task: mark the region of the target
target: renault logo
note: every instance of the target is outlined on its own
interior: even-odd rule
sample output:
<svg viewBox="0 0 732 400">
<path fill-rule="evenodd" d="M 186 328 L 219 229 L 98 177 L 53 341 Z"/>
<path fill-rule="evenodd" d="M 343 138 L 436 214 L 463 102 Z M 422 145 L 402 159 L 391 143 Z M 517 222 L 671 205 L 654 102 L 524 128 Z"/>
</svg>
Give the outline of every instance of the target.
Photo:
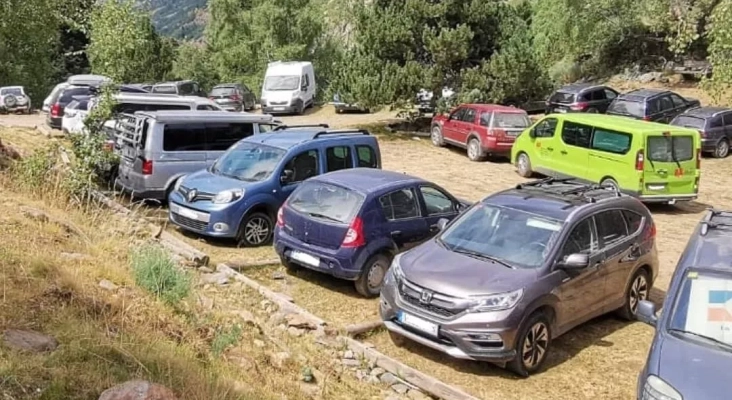
<svg viewBox="0 0 732 400">
<path fill-rule="evenodd" d="M 189 202 L 193 202 L 195 199 L 197 195 L 197 192 L 194 188 L 187 193 L 187 201 Z"/>
<path fill-rule="evenodd" d="M 420 295 L 420 302 L 424 304 L 428 304 L 431 302 L 433 295 L 433 293 L 429 291 L 425 290 L 423 290 Z"/>
</svg>

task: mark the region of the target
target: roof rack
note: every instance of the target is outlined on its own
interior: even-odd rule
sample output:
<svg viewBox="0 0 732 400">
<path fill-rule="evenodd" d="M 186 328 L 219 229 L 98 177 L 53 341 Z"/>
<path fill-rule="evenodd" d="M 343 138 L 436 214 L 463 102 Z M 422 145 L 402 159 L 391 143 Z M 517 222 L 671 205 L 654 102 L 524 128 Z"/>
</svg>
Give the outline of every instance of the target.
<svg viewBox="0 0 732 400">
<path fill-rule="evenodd" d="M 316 133 L 313 137 L 313 139 L 319 138 L 319 137 L 327 135 L 341 135 L 345 134 L 360 135 L 370 135 L 369 131 L 362 129 L 341 129 L 339 130 L 335 130 L 323 131 Z"/>
<path fill-rule="evenodd" d="M 529 189 L 539 189 L 552 194 L 560 196 L 569 196 L 574 195 L 583 201 L 591 203 L 595 203 L 598 198 L 591 196 L 587 196 L 588 192 L 603 190 L 613 193 L 614 197 L 620 197 L 623 195 L 617 187 L 609 185 L 589 184 L 581 182 L 573 178 L 559 178 L 550 177 L 516 185 L 516 190 Z M 551 185 L 559 185 L 566 184 L 575 185 L 575 187 L 569 188 L 558 186 L 554 188 L 550 189 Z M 527 199 L 533 197 L 531 194 L 523 199 Z"/>
<path fill-rule="evenodd" d="M 700 223 L 703 223 L 701 234 L 705 235 L 709 229 L 732 229 L 732 211 L 717 210 L 713 208 L 710 208 L 705 216 Z M 715 217 L 729 218 L 730 222 L 714 221 Z"/>
<path fill-rule="evenodd" d="M 322 123 L 324 124 L 309 124 L 287 125 L 280 125 L 276 127 L 273 131 L 279 131 L 288 129 L 301 128 L 323 128 L 328 129 L 330 125 Z"/>
</svg>

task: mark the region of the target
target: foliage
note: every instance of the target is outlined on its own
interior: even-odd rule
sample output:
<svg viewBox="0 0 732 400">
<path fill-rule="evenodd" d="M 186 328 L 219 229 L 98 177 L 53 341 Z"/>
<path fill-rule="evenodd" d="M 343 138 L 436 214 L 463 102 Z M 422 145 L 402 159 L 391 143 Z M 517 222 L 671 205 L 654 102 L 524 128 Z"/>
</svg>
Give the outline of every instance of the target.
<svg viewBox="0 0 732 400">
<path fill-rule="evenodd" d="M 216 333 L 211 345 L 212 352 L 215 357 L 219 357 L 227 349 L 237 344 L 242 339 L 242 330 L 241 326 L 237 324 L 227 329 L 219 329 Z"/>
<path fill-rule="evenodd" d="M 131 256 L 131 260 L 134 277 L 137 284 L 165 302 L 169 304 L 174 305 L 188 296 L 191 290 L 191 280 L 189 275 L 177 267 L 174 261 L 166 250 L 156 245 L 148 245 L 135 248 Z"/>
<path fill-rule="evenodd" d="M 704 87 L 710 92 L 717 102 L 729 103 L 732 99 L 732 94 L 729 90 L 732 85 L 732 27 L 729 22 L 732 17 L 732 0 L 722 0 L 719 5 L 715 8 L 710 18 L 709 29 L 709 60 L 713 67 L 713 74 L 712 78 L 704 82 Z"/>
<path fill-rule="evenodd" d="M 176 79 L 191 79 L 196 81 L 205 89 L 210 89 L 220 81 L 211 61 L 211 55 L 206 47 L 196 43 L 183 43 L 177 49 L 174 61 L 173 62 L 171 74 Z"/>
<path fill-rule="evenodd" d="M 49 145 L 36 150 L 29 156 L 12 165 L 12 172 L 16 182 L 24 189 L 34 192 L 41 192 L 48 188 L 46 185 L 52 173 L 57 161 L 58 145 Z"/>
</svg>

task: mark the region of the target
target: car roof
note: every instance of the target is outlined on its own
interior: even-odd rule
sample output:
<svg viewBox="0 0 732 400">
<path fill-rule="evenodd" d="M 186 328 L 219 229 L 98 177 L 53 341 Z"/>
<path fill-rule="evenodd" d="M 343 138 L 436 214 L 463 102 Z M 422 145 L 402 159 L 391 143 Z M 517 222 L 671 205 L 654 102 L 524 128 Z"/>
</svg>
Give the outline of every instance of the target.
<svg viewBox="0 0 732 400">
<path fill-rule="evenodd" d="M 641 134 L 657 134 L 661 132 L 682 133 L 688 133 L 691 129 L 678 126 L 659 123 L 658 122 L 644 121 L 626 117 L 602 114 L 586 113 L 568 113 L 566 114 L 551 114 L 547 116 L 581 124 L 586 124 L 601 128 L 612 130 L 618 130 Z"/>
<path fill-rule="evenodd" d="M 157 100 L 173 103 L 190 104 L 190 103 L 201 104 L 213 104 L 210 100 L 206 98 L 195 96 L 185 96 L 174 94 L 155 93 L 145 92 L 118 92 L 113 95 L 117 101 L 140 101 L 153 102 Z"/>
<path fill-rule="evenodd" d="M 162 110 L 160 111 L 138 111 L 134 115 L 146 116 L 154 119 L 159 122 L 178 122 L 195 121 L 220 122 L 224 121 L 235 122 L 249 122 L 272 123 L 272 116 L 267 114 L 235 113 L 224 111 L 172 110 Z"/>
<path fill-rule="evenodd" d="M 660 89 L 656 89 L 643 88 L 639 89 L 636 89 L 619 95 L 618 98 L 631 101 L 636 101 L 640 102 L 652 97 L 655 97 L 660 95 L 674 93 L 668 90 Z"/>
<path fill-rule="evenodd" d="M 399 186 L 426 182 L 425 180 L 404 173 L 374 168 L 351 168 L 328 173 L 314 177 L 313 180 L 329 183 L 344 187 L 366 194 L 378 193 Z"/>
<path fill-rule="evenodd" d="M 702 107 L 698 107 L 690 109 L 679 115 L 682 116 L 691 116 L 695 117 L 704 118 L 712 117 L 720 113 L 725 112 L 732 111 L 732 109 L 724 107 L 706 106 Z"/>
<path fill-rule="evenodd" d="M 2 86 L 4 87 L 0 87 L 0 89 L 24 89 L 24 87 L 22 86 Z"/>
<path fill-rule="evenodd" d="M 336 130 L 297 128 L 289 130 L 285 129 L 261 135 L 251 135 L 241 141 L 259 143 L 287 150 L 303 143 L 315 140 L 337 140 L 352 139 L 354 136 L 359 138 L 368 137 L 376 139 L 365 131 L 356 129 Z M 320 137 L 317 136 L 324 133 L 330 133 Z"/>
<path fill-rule="evenodd" d="M 732 270 L 732 238 L 732 211 L 716 210 L 712 209 L 707 211 L 705 215 L 700 221 L 679 261 L 679 269 L 684 270 L 690 268 L 729 268 Z"/>
<path fill-rule="evenodd" d="M 572 93 L 576 94 L 581 92 L 587 89 L 594 88 L 602 88 L 606 86 L 592 83 L 572 83 L 574 84 L 569 84 L 562 87 L 557 90 L 557 92 L 566 93 Z"/>
<path fill-rule="evenodd" d="M 223 84 L 218 84 L 213 87 L 213 88 L 217 88 L 234 87 L 241 86 L 241 84 L 235 83 L 221 83 Z"/>
<path fill-rule="evenodd" d="M 466 104 L 461 104 L 460 107 L 468 107 L 476 109 L 477 111 L 488 112 L 501 111 L 499 112 L 524 114 L 525 110 L 515 107 L 503 106 L 505 105 L 491 104 L 468 103 Z"/>
</svg>

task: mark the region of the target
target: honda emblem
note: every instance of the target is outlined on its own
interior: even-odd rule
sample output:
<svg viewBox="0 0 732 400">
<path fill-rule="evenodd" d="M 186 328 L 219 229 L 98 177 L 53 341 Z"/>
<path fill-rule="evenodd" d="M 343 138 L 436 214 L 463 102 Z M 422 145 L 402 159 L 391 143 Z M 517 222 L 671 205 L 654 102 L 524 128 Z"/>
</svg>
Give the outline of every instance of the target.
<svg viewBox="0 0 732 400">
<path fill-rule="evenodd" d="M 433 295 L 433 293 L 429 291 L 425 290 L 424 289 L 421 293 L 420 298 L 420 302 L 424 304 L 428 304 L 431 302 Z"/>
</svg>

